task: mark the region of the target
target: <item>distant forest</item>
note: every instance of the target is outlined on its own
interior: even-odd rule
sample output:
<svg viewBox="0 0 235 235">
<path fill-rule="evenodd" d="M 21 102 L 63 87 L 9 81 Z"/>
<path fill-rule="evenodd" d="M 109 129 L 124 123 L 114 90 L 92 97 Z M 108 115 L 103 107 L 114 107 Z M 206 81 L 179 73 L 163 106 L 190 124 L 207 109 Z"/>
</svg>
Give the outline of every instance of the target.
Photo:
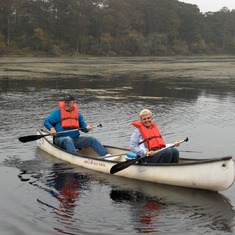
<svg viewBox="0 0 235 235">
<path fill-rule="evenodd" d="M 187 55 L 202 55 L 235 54 L 235 10 L 230 11 L 228 8 L 224 7 L 218 12 L 213 12 L 201 13 L 199 9 L 196 5 L 188 4 L 174 0 L 0 0 L 0 55 L 25 55 L 29 54 L 34 55 L 49 55 L 53 56 L 68 55 L 120 56 L 164 56 Z"/>
</svg>

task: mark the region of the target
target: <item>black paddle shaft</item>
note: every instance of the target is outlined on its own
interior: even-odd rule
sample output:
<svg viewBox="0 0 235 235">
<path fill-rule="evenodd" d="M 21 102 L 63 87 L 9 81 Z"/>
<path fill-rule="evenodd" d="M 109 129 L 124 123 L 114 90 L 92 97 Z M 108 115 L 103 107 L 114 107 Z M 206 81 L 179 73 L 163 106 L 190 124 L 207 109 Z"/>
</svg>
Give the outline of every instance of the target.
<svg viewBox="0 0 235 235">
<path fill-rule="evenodd" d="M 49 132 L 48 134 L 38 135 L 31 135 L 20 137 L 18 139 L 19 141 L 24 143 L 37 140 L 44 137 L 51 135 Z M 71 132 L 86 129 L 84 128 L 77 128 L 79 129 L 74 129 L 66 131 L 59 132 L 56 134 Z M 100 125 L 97 125 L 97 127 L 102 127 L 102 124 L 98 124 Z"/>
</svg>

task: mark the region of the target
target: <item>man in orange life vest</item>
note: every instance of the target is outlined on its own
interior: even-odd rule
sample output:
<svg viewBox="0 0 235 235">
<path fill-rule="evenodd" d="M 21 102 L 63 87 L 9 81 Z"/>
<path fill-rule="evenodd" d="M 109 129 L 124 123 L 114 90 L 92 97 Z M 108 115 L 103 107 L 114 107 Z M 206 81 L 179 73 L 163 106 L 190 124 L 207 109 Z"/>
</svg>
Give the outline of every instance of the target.
<svg viewBox="0 0 235 235">
<path fill-rule="evenodd" d="M 152 113 L 149 109 L 144 109 L 139 113 L 140 121 L 133 122 L 132 125 L 136 127 L 136 128 L 131 137 L 131 141 L 130 146 L 131 151 L 142 157 L 142 162 L 151 163 L 177 163 L 179 160 L 179 153 L 177 149 L 172 147 L 161 151 L 157 153 L 153 152 L 157 150 L 166 147 L 166 145 L 156 124 L 152 120 Z M 177 147 L 181 144 L 178 141 L 173 144 Z"/>
<path fill-rule="evenodd" d="M 58 132 L 74 129 L 78 129 L 78 127 L 82 131 L 86 133 L 93 129 L 93 126 L 87 125 L 82 114 L 79 111 L 75 101 L 74 97 L 70 96 L 66 96 L 63 100 L 58 102 L 59 108 L 55 110 L 46 118 L 44 122 L 44 126 L 49 130 L 52 136 L 54 136 L 54 143 L 59 146 L 74 154 L 77 154 L 77 149 L 87 147 L 91 147 L 97 152 L 99 156 L 104 156 L 108 153 L 101 143 L 97 139 L 93 137 L 81 137 L 79 130 L 71 132 L 63 133 L 57 135 L 57 131 Z"/>
</svg>

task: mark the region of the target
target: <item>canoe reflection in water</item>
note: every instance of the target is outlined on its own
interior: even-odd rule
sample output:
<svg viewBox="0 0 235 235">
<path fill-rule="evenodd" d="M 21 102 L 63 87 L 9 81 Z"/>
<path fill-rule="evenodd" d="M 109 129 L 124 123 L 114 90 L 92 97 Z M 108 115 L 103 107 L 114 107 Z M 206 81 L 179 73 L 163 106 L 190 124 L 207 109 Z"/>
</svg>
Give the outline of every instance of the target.
<svg viewBox="0 0 235 235">
<path fill-rule="evenodd" d="M 50 164 L 47 173 L 43 175 L 39 166 L 32 162 L 32 164 L 27 163 L 27 167 L 23 169 L 21 164 L 19 177 L 21 181 L 27 182 L 49 193 L 55 200 L 51 200 L 42 193 L 37 200 L 40 204 L 54 230 L 61 233 L 74 234 L 78 234 L 82 231 L 86 231 L 93 229 L 89 226 L 100 226 L 104 229 L 119 231 L 120 221 L 124 227 L 133 230 L 137 233 L 152 233 L 174 231 L 185 234 L 184 232 L 189 229 L 193 234 L 197 234 L 199 228 L 202 233 L 212 232 L 221 233 L 227 232 L 232 233 L 234 228 L 234 211 L 228 198 L 219 193 L 202 190 L 192 189 L 163 185 L 159 185 L 151 183 L 138 181 L 96 172 L 62 163 Z M 115 211 L 111 219 L 108 218 L 110 211 Z M 110 199 L 110 202 L 106 200 L 108 195 Z M 45 171 L 45 166 L 41 166 Z M 105 223 L 101 218 L 105 218 Z M 100 216 L 100 219 L 94 216 Z"/>
<path fill-rule="evenodd" d="M 89 180 L 89 178 L 85 175 L 76 174 L 71 172 L 65 172 L 61 171 L 61 167 L 60 164 L 54 164 L 52 170 L 54 176 L 51 181 L 47 181 L 47 185 L 51 190 L 49 191 L 53 197 L 55 197 L 59 202 L 59 207 L 57 210 L 62 213 L 64 213 L 64 216 L 71 216 L 71 218 L 74 214 L 74 210 L 77 205 L 80 196 L 80 192 L 85 188 L 86 188 L 86 184 Z M 51 189 L 55 189 L 55 191 L 53 190 Z"/>
<path fill-rule="evenodd" d="M 135 230 L 141 233 L 153 233 L 170 231 L 173 225 L 174 227 L 174 231 L 185 231 L 186 226 L 194 234 L 198 234 L 198 229 L 207 231 L 207 229 L 218 232 L 227 232 L 232 233 L 234 228 L 233 222 L 235 213 L 228 198 L 219 193 L 209 191 L 162 185 L 157 185 L 150 183 L 143 183 L 135 180 L 121 179 L 120 178 L 118 183 L 116 178 L 112 178 L 112 189 L 110 193 L 110 197 L 114 202 L 115 204 L 119 204 L 119 207 L 125 208 L 126 206 L 130 206 L 129 210 L 132 218 L 132 223 Z"/>
<path fill-rule="evenodd" d="M 234 227 L 234 211 L 231 205 L 230 200 L 220 193 L 203 190 L 193 189 L 157 184 L 122 178 L 106 176 L 106 178 L 111 185 L 112 189 L 110 193 L 110 197 L 115 205 L 121 208 L 129 208 L 129 212 L 132 218 L 132 224 L 136 231 L 143 233 L 148 233 L 165 232 L 169 234 L 169 231 L 179 232 L 179 234 L 185 234 L 184 231 L 188 230 L 194 234 L 198 234 L 198 231 L 209 233 L 209 231 L 220 234 L 227 233 L 233 233 Z"/>
<path fill-rule="evenodd" d="M 89 190 L 90 186 L 89 185 L 91 181 L 89 175 L 76 173 L 72 172 L 70 168 L 65 168 L 64 164 L 53 164 L 50 170 L 51 171 L 50 175 L 45 178 L 40 174 L 35 174 L 35 171 L 28 170 L 27 172 L 25 169 L 17 176 L 23 181 L 27 181 L 32 185 L 44 190 L 57 200 L 58 204 L 54 201 L 50 204 L 45 201 L 50 201 L 48 197 L 45 200 L 37 197 L 37 202 L 41 204 L 44 208 L 46 207 L 52 209 L 54 216 L 53 216 L 59 224 L 53 226 L 53 229 L 58 232 L 64 234 L 77 234 L 79 230 L 79 225 L 77 225 L 76 219 L 77 217 L 75 208 L 79 206 L 78 202 L 79 202 L 81 194 L 83 194 L 83 190 Z"/>
<path fill-rule="evenodd" d="M 135 229 L 136 230 L 140 233 L 148 233 L 161 232 L 156 228 L 156 224 L 160 223 L 159 222 L 159 213 L 162 207 L 166 206 L 156 198 L 147 198 L 141 193 L 136 191 L 118 190 L 113 189 L 112 191 L 111 189 L 110 195 L 111 199 L 119 203 L 126 203 L 133 206 L 133 210 L 131 210 L 132 216 L 137 219 L 135 220 L 137 221 L 132 221 L 136 224 Z M 138 227 L 138 224 L 142 226 Z"/>
</svg>

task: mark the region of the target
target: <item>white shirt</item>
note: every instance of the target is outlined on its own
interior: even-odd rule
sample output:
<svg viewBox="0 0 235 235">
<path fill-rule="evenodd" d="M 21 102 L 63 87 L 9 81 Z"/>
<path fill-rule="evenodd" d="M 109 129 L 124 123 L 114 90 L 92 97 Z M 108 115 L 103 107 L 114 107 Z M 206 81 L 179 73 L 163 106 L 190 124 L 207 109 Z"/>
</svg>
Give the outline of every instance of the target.
<svg viewBox="0 0 235 235">
<path fill-rule="evenodd" d="M 141 134 L 140 133 L 138 128 L 136 128 L 131 136 L 130 146 L 130 150 L 140 156 L 143 156 L 144 157 L 149 150 L 148 149 L 144 141 L 143 143 L 139 145 L 140 142 L 143 141 L 143 138 Z"/>
</svg>

